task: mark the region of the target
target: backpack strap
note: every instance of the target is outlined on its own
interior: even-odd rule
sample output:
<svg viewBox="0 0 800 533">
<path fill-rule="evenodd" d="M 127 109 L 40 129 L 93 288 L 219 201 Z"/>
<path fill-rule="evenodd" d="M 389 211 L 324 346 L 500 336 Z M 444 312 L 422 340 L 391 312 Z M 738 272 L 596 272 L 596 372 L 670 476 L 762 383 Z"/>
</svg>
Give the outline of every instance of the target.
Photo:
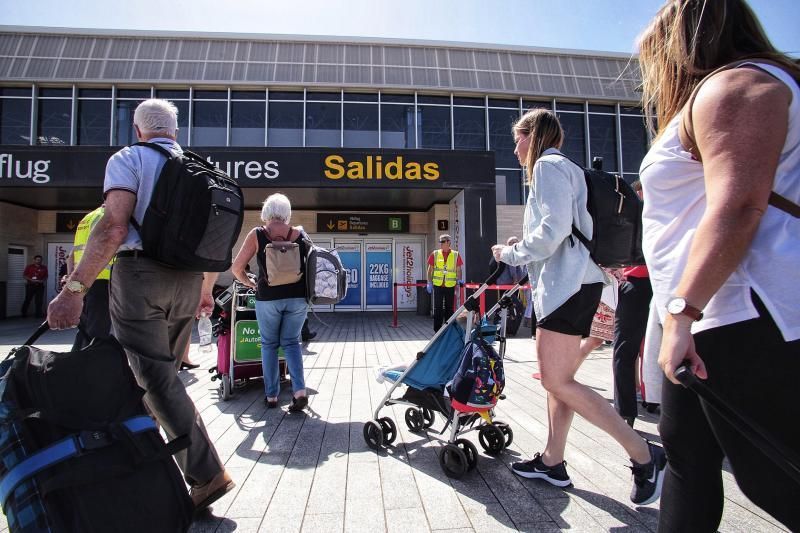
<svg viewBox="0 0 800 533">
<path fill-rule="evenodd" d="M 162 146 L 156 143 L 149 142 L 143 141 L 139 141 L 141 142 L 134 143 L 128 146 L 142 146 L 150 148 L 160 153 L 166 157 L 168 161 L 176 157 L 174 154 Z M 137 231 L 137 232 L 141 231 L 140 225 L 136 220 L 133 213 L 130 218 L 130 222 Z"/>
<path fill-rule="evenodd" d="M 570 238 L 573 236 L 577 238 L 588 250 L 591 250 L 590 241 L 577 227 L 573 221 L 572 228 L 572 232 Z M 584 173 L 585 168 L 580 164 L 571 158 L 563 154 L 559 153 L 561 156 L 574 164 Z M 588 194 L 588 186 L 587 188 L 587 196 Z M 584 180 L 586 179 L 584 174 Z M 573 245 L 575 244 L 571 242 Z"/>
<path fill-rule="evenodd" d="M 171 152 L 162 146 L 157 143 L 147 142 L 143 141 L 139 142 L 129 145 L 132 146 L 143 146 L 148 147 L 157 151 L 169 159 L 177 157 Z"/>
<path fill-rule="evenodd" d="M 265 234 L 269 242 L 281 242 L 270 237 L 270 233 L 266 226 L 262 226 L 264 230 L 264 234 Z M 289 226 L 289 229 L 286 235 L 283 239 L 284 242 L 291 242 L 290 237 L 294 229 L 292 226 Z"/>
<path fill-rule="evenodd" d="M 679 139 L 681 144 L 697 161 L 702 163 L 702 158 L 696 142 L 692 116 L 692 107 L 702 85 L 715 74 L 747 64 L 762 63 L 771 65 L 786 71 L 786 66 L 772 59 L 753 57 L 732 62 L 718 68 L 707 75 L 697 84 L 683 108 L 679 124 Z M 800 218 L 800 205 L 797 204 L 777 193 L 772 190 L 767 203 L 791 215 L 796 218 Z M 799 78 L 794 78 L 796 83 L 800 86 Z"/>
</svg>

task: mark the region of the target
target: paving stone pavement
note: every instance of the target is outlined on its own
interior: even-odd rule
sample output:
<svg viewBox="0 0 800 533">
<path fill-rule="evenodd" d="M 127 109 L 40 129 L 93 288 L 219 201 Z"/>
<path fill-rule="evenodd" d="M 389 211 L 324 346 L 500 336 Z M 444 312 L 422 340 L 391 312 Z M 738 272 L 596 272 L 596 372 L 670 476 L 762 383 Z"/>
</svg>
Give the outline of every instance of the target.
<svg viewBox="0 0 800 533">
<path fill-rule="evenodd" d="M 258 378 L 236 388 L 230 401 L 223 401 L 208 369 L 215 365 L 216 353 L 199 353 L 197 344 L 192 344 L 192 357 L 202 368 L 180 374 L 237 486 L 191 526 L 190 532 L 380 532 L 587 531 L 655 531 L 659 502 L 639 508 L 628 501 L 631 484 L 629 464 L 621 447 L 608 436 L 576 415 L 565 456 L 574 486 L 563 491 L 540 480 L 524 480 L 511 473 L 510 464 L 542 450 L 547 434 L 545 391 L 530 375 L 538 370 L 531 332 L 524 328 L 508 342 L 505 363 L 507 397 L 496 409 L 496 418 L 508 422 L 515 433 L 512 445 L 496 458 L 481 453 L 477 468 L 459 480 L 448 479 L 439 466 L 438 455 L 446 436 L 410 432 L 404 421 L 404 406 L 384 407 L 382 414 L 395 419 L 399 435 L 392 446 L 378 453 L 366 447 L 361 431 L 389 387 L 374 380 L 376 368 L 410 361 L 432 336 L 432 320 L 409 313 L 400 313 L 400 328 L 392 328 L 389 313 L 337 313 L 310 319 L 318 337 L 304 346 L 304 366 L 311 401 L 306 415 L 289 413 L 290 388 L 283 387 L 280 409 L 266 410 L 262 382 Z M 720 531 L 786 531 L 773 519 L 744 497 L 728 471 L 723 472 L 727 500 Z M 602 347 L 591 354 L 578 373 L 578 379 L 609 400 L 613 397 L 610 347 Z M 0 320 L 0 356 L 22 342 L 36 327 L 31 320 Z M 38 345 L 56 350 L 69 348 L 75 331 L 49 332 Z M 656 416 L 644 413 L 636 420 L 636 430 L 657 442 Z M 5 519 L 0 514 L 0 531 L 6 531 Z M 479 447 L 474 431 L 466 436 Z M 441 417 L 432 429 L 442 428 Z"/>
</svg>

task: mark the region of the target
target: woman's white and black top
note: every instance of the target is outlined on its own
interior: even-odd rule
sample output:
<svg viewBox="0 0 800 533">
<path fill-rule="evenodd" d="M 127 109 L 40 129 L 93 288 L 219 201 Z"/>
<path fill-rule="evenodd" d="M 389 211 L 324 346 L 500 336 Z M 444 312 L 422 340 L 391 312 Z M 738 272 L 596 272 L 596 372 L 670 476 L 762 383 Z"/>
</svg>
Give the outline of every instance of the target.
<svg viewBox="0 0 800 533">
<path fill-rule="evenodd" d="M 591 238 L 593 231 L 592 219 L 586 208 L 587 190 L 583 170 L 561 154 L 558 150 L 552 148 L 546 150 L 534 165 L 533 176 L 525 210 L 522 240 L 506 250 L 500 260 L 511 265 L 526 264 L 530 279 L 534 286 L 532 297 L 536 317 L 540 321 L 554 311 L 580 290 L 581 285 L 607 281 L 602 271 L 590 258 L 588 250 L 575 238 L 571 235 L 573 223 L 587 238 Z"/>
<path fill-rule="evenodd" d="M 668 125 L 664 132 L 655 142 L 642 162 L 640 173 L 645 198 L 643 214 L 643 247 L 654 293 L 654 301 L 662 322 L 666 313 L 666 303 L 674 293 L 685 268 L 693 238 L 706 208 L 706 199 L 703 166 L 682 147 L 678 136 L 680 113 Z M 749 250 L 740 264 L 705 307 L 703 319 L 693 325 L 692 332 L 697 332 L 755 318 L 759 315 L 751 301 L 750 290 L 755 291 L 780 329 L 785 341 L 800 339 L 800 226 L 800 220 L 770 205 L 763 216 Z M 769 65 L 753 63 L 787 85 L 792 91 L 787 138 L 781 152 L 772 190 L 796 203 L 800 202 L 800 90 L 792 78 L 780 69 Z M 758 128 L 758 124 L 747 125 Z"/>
<path fill-rule="evenodd" d="M 306 298 L 307 291 L 305 275 L 297 282 L 290 284 L 274 286 L 267 285 L 267 274 L 265 250 L 266 245 L 271 242 L 264 227 L 258 227 L 256 231 L 258 246 L 256 257 L 259 270 L 257 281 L 256 299 L 260 301 L 268 301 L 285 299 L 290 298 Z M 308 250 L 302 230 L 297 238 L 292 241 L 300 245 L 301 266 L 302 272 L 305 273 L 306 267 L 306 259 Z"/>
</svg>

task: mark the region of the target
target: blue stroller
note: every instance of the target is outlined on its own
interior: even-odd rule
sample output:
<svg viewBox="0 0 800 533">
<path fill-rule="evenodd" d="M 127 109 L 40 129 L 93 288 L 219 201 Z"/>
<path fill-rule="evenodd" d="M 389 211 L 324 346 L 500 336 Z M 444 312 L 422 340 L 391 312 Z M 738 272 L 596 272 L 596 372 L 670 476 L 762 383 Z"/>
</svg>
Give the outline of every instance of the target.
<svg viewBox="0 0 800 533">
<path fill-rule="evenodd" d="M 506 345 L 505 334 L 509 307 L 513 305 L 512 297 L 527 281 L 527 276 L 511 289 L 504 293 L 498 302 L 485 316 L 492 316 L 499 308 L 501 318 L 499 329 L 485 320 L 475 320 L 479 313 L 479 296 L 499 277 L 500 268 L 453 313 L 428 343 L 407 366 L 385 369 L 377 377 L 379 382 L 387 381 L 393 383 L 374 411 L 373 419 L 367 422 L 362 431 L 368 447 L 378 450 L 393 443 L 397 436 L 397 427 L 391 417 L 379 416 L 382 408 L 394 405 L 406 405 L 405 422 L 412 432 L 426 431 L 434 425 L 437 412 L 444 420 L 444 426 L 436 433 L 442 436 L 449 427 L 449 438 L 440 455 L 440 464 L 448 477 L 459 478 L 478 465 L 478 449 L 472 442 L 460 437 L 470 431 L 478 431 L 478 440 L 485 452 L 493 457 L 499 454 L 513 441 L 513 432 L 509 425 L 493 419 L 493 409 L 482 412 L 464 412 L 454 409 L 448 395 L 447 386 L 457 372 L 466 343 L 479 334 L 490 344 L 497 338 L 499 342 L 499 357 L 504 357 Z M 465 328 L 459 324 L 458 318 L 466 309 L 467 315 Z M 402 385 L 406 386 L 402 396 L 393 397 L 394 392 Z"/>
</svg>

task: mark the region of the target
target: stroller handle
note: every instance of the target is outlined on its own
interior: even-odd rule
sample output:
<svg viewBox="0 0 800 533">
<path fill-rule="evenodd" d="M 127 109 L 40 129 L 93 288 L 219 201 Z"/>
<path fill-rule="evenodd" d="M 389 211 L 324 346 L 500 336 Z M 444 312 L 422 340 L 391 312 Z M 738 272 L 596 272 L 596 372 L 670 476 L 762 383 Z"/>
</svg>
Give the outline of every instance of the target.
<svg viewBox="0 0 800 533">
<path fill-rule="evenodd" d="M 494 271 L 485 282 L 485 285 L 494 285 L 497 279 L 498 279 L 505 267 L 504 263 L 498 261 L 496 267 Z"/>
<path fill-rule="evenodd" d="M 697 379 L 688 364 L 682 364 L 674 373 L 675 378 L 685 387 L 688 388 L 697 383 Z"/>
</svg>

